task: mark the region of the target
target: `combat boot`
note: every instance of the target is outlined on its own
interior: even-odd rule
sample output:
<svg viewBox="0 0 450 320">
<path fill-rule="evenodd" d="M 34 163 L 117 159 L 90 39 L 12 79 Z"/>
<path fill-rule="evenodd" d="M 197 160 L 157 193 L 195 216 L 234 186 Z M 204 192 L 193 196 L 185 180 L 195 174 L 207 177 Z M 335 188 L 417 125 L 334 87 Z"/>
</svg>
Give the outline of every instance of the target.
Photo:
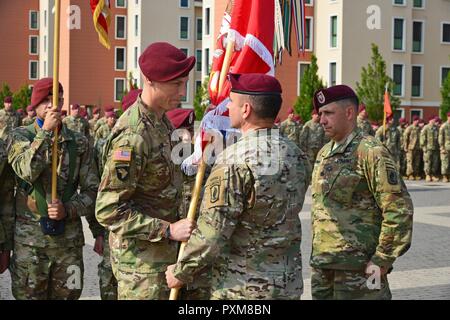
<svg viewBox="0 0 450 320">
<path fill-rule="evenodd" d="M 416 179 L 415 178 L 413 175 L 409 175 L 407 179 L 408 180 L 412 181 Z"/>
<path fill-rule="evenodd" d="M 443 176 L 443 183 L 449 183 L 450 181 L 449 182 L 449 177 L 447 176 Z"/>
<path fill-rule="evenodd" d="M 435 182 L 439 182 L 440 180 L 440 178 L 436 176 L 433 176 L 432 181 Z"/>
<path fill-rule="evenodd" d="M 429 175 L 427 175 L 426 178 L 426 182 L 431 182 L 432 180 L 431 176 Z"/>
</svg>

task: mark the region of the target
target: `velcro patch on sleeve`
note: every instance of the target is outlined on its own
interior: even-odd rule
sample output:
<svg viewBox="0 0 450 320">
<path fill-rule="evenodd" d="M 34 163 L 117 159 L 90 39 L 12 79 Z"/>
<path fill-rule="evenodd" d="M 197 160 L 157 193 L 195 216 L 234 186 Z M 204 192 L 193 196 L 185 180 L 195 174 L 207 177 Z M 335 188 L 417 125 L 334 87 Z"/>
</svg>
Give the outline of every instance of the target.
<svg viewBox="0 0 450 320">
<path fill-rule="evenodd" d="M 130 148 L 122 148 L 114 150 L 113 155 L 113 161 L 118 162 L 131 162 L 132 158 L 132 149 Z"/>
</svg>

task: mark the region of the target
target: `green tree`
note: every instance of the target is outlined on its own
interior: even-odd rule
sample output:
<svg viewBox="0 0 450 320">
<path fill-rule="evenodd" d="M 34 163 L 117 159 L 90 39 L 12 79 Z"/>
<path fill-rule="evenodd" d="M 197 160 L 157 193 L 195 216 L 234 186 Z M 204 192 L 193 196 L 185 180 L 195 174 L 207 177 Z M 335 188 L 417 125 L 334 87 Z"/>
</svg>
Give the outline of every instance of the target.
<svg viewBox="0 0 450 320">
<path fill-rule="evenodd" d="M 311 119 L 312 112 L 313 108 L 313 101 L 314 93 L 318 90 L 324 88 L 324 82 L 319 78 L 318 73 L 317 57 L 312 54 L 311 63 L 304 73 L 304 74 L 301 80 L 300 96 L 297 99 L 294 108 L 296 114 L 300 115 L 304 122 L 305 122 Z"/>
<path fill-rule="evenodd" d="M 442 102 L 440 107 L 440 111 L 441 119 L 447 119 L 447 114 L 450 110 L 450 73 L 448 73 L 446 80 L 445 80 L 441 89 Z"/>
<path fill-rule="evenodd" d="M 13 94 L 8 85 L 9 84 L 3 83 L 2 88 L 2 90 L 0 92 L 0 108 L 1 110 L 4 106 L 3 101 L 4 103 L 4 98 L 8 96 L 13 96 Z"/>
<path fill-rule="evenodd" d="M 14 93 L 13 98 L 13 108 L 16 110 L 20 109 L 24 109 L 29 105 L 31 104 L 31 99 L 32 89 L 27 86 L 29 85 L 23 85 L 18 92 Z"/>
<path fill-rule="evenodd" d="M 383 120 L 384 114 L 384 96 L 386 85 L 387 83 L 390 95 L 390 99 L 393 112 L 400 106 L 400 99 L 392 95 L 394 87 L 394 83 L 390 77 L 386 73 L 386 63 L 380 53 L 377 45 L 372 44 L 372 54 L 371 61 L 368 66 L 362 68 L 361 77 L 361 83 L 357 82 L 357 94 L 361 102 L 365 104 L 369 117 L 369 119 L 374 120 L 379 122 Z"/>
<path fill-rule="evenodd" d="M 198 121 L 202 120 L 206 109 L 208 107 L 209 101 L 209 94 L 208 89 L 209 81 L 209 77 L 206 77 L 203 82 L 202 85 L 197 88 L 193 103 L 194 107 L 195 115 L 197 121 Z"/>
</svg>

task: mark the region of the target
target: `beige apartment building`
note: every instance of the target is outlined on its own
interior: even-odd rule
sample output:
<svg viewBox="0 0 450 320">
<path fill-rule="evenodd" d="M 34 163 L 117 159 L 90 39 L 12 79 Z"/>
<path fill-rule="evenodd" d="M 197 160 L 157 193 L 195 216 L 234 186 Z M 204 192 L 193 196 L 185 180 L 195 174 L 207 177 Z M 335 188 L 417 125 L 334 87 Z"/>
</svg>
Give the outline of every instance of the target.
<svg viewBox="0 0 450 320">
<path fill-rule="evenodd" d="M 394 92 L 401 100 L 401 107 L 398 111 L 399 115 L 409 120 L 414 114 L 426 118 L 438 114 L 441 101 L 440 88 L 450 69 L 450 0 L 315 0 L 315 52 L 318 58 L 320 75 L 328 85 L 347 84 L 356 88 L 356 82 L 360 80 L 361 68 L 369 63 L 371 55 L 371 43 L 377 44 L 387 64 L 387 71 L 396 84 Z"/>
</svg>

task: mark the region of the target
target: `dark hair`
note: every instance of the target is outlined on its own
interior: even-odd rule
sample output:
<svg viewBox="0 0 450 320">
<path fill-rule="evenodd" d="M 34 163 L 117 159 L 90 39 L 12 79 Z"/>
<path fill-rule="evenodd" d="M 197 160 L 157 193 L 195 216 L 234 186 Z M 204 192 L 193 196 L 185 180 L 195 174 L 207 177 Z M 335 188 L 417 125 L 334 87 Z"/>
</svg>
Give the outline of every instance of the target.
<svg viewBox="0 0 450 320">
<path fill-rule="evenodd" d="M 283 101 L 281 95 L 247 95 L 248 101 L 252 106 L 253 110 L 259 119 L 268 119 L 275 120 L 281 108 L 282 102 Z"/>
</svg>

